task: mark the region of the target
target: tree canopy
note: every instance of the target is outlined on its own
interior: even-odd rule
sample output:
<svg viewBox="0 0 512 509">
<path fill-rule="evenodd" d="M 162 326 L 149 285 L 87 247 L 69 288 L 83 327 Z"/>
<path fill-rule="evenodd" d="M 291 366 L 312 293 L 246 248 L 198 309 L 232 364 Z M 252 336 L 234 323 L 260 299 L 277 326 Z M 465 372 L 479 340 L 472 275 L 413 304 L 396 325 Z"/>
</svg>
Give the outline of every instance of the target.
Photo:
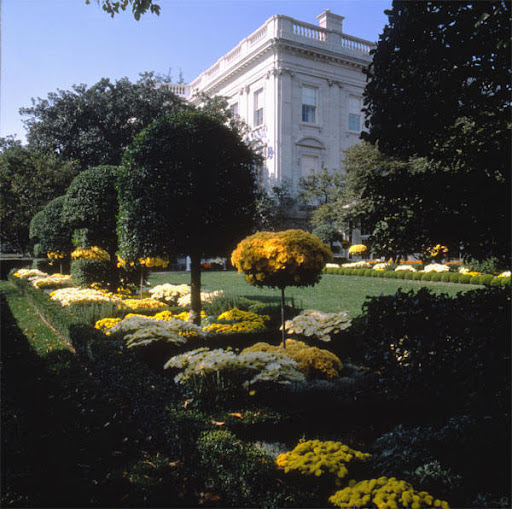
<svg viewBox="0 0 512 509">
<path fill-rule="evenodd" d="M 0 196 L 1 236 L 2 252 L 13 250 L 20 253 L 27 253 L 32 249 L 29 237 L 29 227 L 32 217 L 41 210 L 51 200 L 65 193 L 67 187 L 79 170 L 75 163 L 62 161 L 55 154 L 45 154 L 33 149 L 22 146 L 21 142 L 11 139 L 0 139 Z"/>
<path fill-rule="evenodd" d="M 81 247 L 97 246 L 106 250 L 114 261 L 117 250 L 117 244 L 116 225 L 118 209 L 117 192 L 116 188 L 118 172 L 118 167 L 112 166 L 99 166 L 81 172 L 71 183 L 65 195 L 62 212 L 63 220 L 74 230 L 81 230 L 86 246 Z"/>
<path fill-rule="evenodd" d="M 419 195 L 430 199 L 434 194 L 443 205 L 426 223 L 446 223 L 465 254 L 483 258 L 494 255 L 510 257 L 510 99 L 512 90 L 510 60 L 510 2 L 416 2 L 394 1 L 392 11 L 387 11 L 389 21 L 379 42 L 368 72 L 368 81 L 365 91 L 365 107 L 368 131 L 362 137 L 378 146 L 383 153 L 406 160 L 418 156 L 431 159 L 429 182 Z"/>
<path fill-rule="evenodd" d="M 131 6 L 134 18 L 138 21 L 142 15 L 146 13 L 148 10 L 152 13 L 159 15 L 160 11 L 160 6 L 153 1 L 155 0 L 96 0 L 97 3 L 102 6 L 102 9 L 113 17 L 118 14 L 120 9 L 123 11 L 129 6 Z M 86 0 L 87 5 L 91 4 L 91 0 Z"/>
<path fill-rule="evenodd" d="M 47 203 L 45 207 L 33 217 L 30 223 L 30 238 L 35 241 L 34 252 L 35 256 L 45 256 L 50 252 L 60 252 L 69 256 L 72 248 L 72 229 L 62 221 L 62 213 L 65 197 L 60 196 Z"/>
<path fill-rule="evenodd" d="M 199 320 L 200 304 L 199 295 L 200 275 L 200 260 L 202 256 L 223 255 L 231 251 L 240 239 L 252 230 L 254 222 L 256 193 L 255 167 L 258 157 L 244 142 L 238 133 L 207 113 L 199 111 L 183 111 L 157 120 L 138 135 L 125 154 L 118 181 L 120 206 L 118 226 L 119 243 L 122 258 L 129 261 L 148 256 L 191 255 L 192 320 Z"/>
<path fill-rule="evenodd" d="M 89 88 L 86 84 L 74 85 L 71 90 L 51 92 L 46 99 L 32 100 L 33 106 L 20 109 L 27 132 L 27 139 L 30 146 L 41 151 L 55 153 L 65 160 L 77 160 L 82 169 L 102 165 L 119 165 L 125 150 L 139 132 L 158 117 L 186 107 L 182 101 L 170 91 L 163 79 L 158 78 L 152 73 L 144 73 L 137 82 L 132 83 L 126 77 L 114 82 L 105 77 Z"/>
</svg>

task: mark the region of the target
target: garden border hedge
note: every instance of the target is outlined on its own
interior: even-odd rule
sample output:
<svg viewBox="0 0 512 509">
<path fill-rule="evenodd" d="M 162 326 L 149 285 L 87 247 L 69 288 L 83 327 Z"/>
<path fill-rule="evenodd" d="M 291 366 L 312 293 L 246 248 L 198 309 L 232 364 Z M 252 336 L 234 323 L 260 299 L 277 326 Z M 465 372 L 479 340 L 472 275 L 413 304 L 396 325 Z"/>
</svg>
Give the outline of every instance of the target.
<svg viewBox="0 0 512 509">
<path fill-rule="evenodd" d="M 478 276 L 472 276 L 464 274 L 446 272 L 442 273 L 432 272 L 392 271 L 386 271 L 371 269 L 363 269 L 341 268 L 323 268 L 323 274 L 368 277 L 378 277 L 390 279 L 402 279 L 441 282 L 461 284 L 472 284 L 486 286 L 492 286 L 511 287 L 511 277 L 506 277 L 498 278 L 489 274 L 485 274 Z"/>
</svg>

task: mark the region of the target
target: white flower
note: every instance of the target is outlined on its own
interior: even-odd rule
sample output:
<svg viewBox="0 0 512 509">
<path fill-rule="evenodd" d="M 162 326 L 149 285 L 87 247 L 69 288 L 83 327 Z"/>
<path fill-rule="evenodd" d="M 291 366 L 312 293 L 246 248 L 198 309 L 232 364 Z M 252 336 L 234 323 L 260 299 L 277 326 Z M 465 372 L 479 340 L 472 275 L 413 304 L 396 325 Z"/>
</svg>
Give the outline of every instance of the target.
<svg viewBox="0 0 512 509">
<path fill-rule="evenodd" d="M 387 268 L 387 264 L 382 262 L 374 265 L 373 268 L 375 270 L 385 270 Z"/>
<path fill-rule="evenodd" d="M 354 262 L 342 264 L 341 267 L 344 268 L 371 268 L 371 264 L 365 261 L 357 261 L 359 262 Z"/>
<path fill-rule="evenodd" d="M 331 335 L 335 335 L 351 326 L 351 321 L 347 312 L 333 313 L 326 313 L 314 310 L 305 310 L 291 320 L 285 321 L 285 328 L 288 335 L 297 334 L 303 336 L 316 338 L 326 342 L 331 340 Z"/>
<path fill-rule="evenodd" d="M 340 268 L 340 265 L 338 264 L 332 263 L 328 263 L 324 266 L 327 268 Z"/>
<path fill-rule="evenodd" d="M 430 272 L 447 272 L 449 271 L 449 267 L 445 265 L 433 263 L 432 264 L 425 266 L 423 270 L 427 273 Z"/>
<path fill-rule="evenodd" d="M 395 271 L 407 271 L 416 272 L 416 269 L 413 267 L 409 265 L 401 265 L 397 267 L 396 267 Z"/>
</svg>

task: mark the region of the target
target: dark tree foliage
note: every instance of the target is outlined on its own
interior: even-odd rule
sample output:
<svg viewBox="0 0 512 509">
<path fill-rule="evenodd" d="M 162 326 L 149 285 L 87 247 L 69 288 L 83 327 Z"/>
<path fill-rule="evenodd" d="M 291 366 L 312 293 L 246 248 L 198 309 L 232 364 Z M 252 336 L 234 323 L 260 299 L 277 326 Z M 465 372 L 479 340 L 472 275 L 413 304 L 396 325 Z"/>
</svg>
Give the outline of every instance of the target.
<svg viewBox="0 0 512 509">
<path fill-rule="evenodd" d="M 62 213 L 63 220 L 74 230 L 81 230 L 88 246 L 97 246 L 106 250 L 114 261 L 117 249 L 116 221 L 118 210 L 117 191 L 116 187 L 118 171 L 118 167 L 112 166 L 99 166 L 81 172 L 71 183 L 66 193 Z"/>
<path fill-rule="evenodd" d="M 200 320 L 200 261 L 202 256 L 226 255 L 235 247 L 238 241 L 250 232 L 254 224 L 256 192 L 255 165 L 258 159 L 254 152 L 245 144 L 237 132 L 232 130 L 217 119 L 201 111 L 180 112 L 157 120 L 136 137 L 124 156 L 119 179 L 120 211 L 118 225 L 119 244 L 122 257 L 130 261 L 144 256 L 191 255 L 191 320 Z"/>
<path fill-rule="evenodd" d="M 452 239 L 459 242 L 466 256 L 483 258 L 494 255 L 508 258 L 510 253 L 510 99 L 512 90 L 510 60 L 510 2 L 472 2 L 394 1 L 392 10 L 388 11 L 389 21 L 380 40 L 368 73 L 365 101 L 369 132 L 362 136 L 372 143 L 378 143 L 379 149 L 386 154 L 404 159 L 416 156 L 426 157 L 439 164 L 432 165 L 430 183 L 424 190 L 424 195 L 438 193 L 443 206 L 437 215 L 431 216 L 432 221 L 451 223 Z"/>
<path fill-rule="evenodd" d="M 72 247 L 72 228 L 62 221 L 62 213 L 65 197 L 61 196 L 51 201 L 39 212 L 33 217 L 30 223 L 30 238 L 35 241 L 34 252 L 35 256 L 45 256 L 49 252 L 54 252 L 59 251 L 70 254 Z"/>
<path fill-rule="evenodd" d="M 32 217 L 41 210 L 51 200 L 65 193 L 67 187 L 78 172 L 78 166 L 70 162 L 63 162 L 56 156 L 52 154 L 44 154 L 36 150 L 22 146 L 20 142 L 10 139 L 0 139 L 0 204 L 1 226 L 0 233 L 2 248 L 4 252 L 14 251 L 20 253 L 29 253 L 31 246 L 29 235 L 29 227 Z"/>
<path fill-rule="evenodd" d="M 364 142 L 347 150 L 345 156 L 346 185 L 344 194 L 333 204 L 324 205 L 317 210 L 313 219 L 320 220 L 324 215 L 324 221 L 330 220 L 341 228 L 349 230 L 362 225 L 371 233 L 369 241 L 374 254 L 397 260 L 413 253 L 422 253 L 429 247 L 438 243 L 452 247 L 457 252 L 445 222 L 438 223 L 435 219 L 439 217 L 444 206 L 441 198 L 442 193 L 425 194 L 425 188 L 429 188 L 431 176 L 431 166 L 425 158 L 413 158 L 409 160 L 401 160 L 383 155 L 374 145 Z"/>
<path fill-rule="evenodd" d="M 159 16 L 160 12 L 160 6 L 153 1 L 155 0 L 96 0 L 97 4 L 102 6 L 102 9 L 113 17 L 120 12 L 119 10 L 125 11 L 128 6 L 131 6 L 134 18 L 138 21 L 142 15 L 149 11 Z M 86 0 L 87 5 L 91 4 L 91 0 Z"/>
<path fill-rule="evenodd" d="M 44 151 L 55 152 L 65 160 L 78 160 L 82 169 L 102 165 L 119 165 L 125 150 L 139 132 L 158 117 L 186 107 L 181 100 L 170 91 L 164 80 L 155 77 L 153 73 L 145 73 L 135 84 L 124 78 L 112 83 L 108 78 L 104 78 L 89 88 L 84 84 L 74 85 L 70 91 L 59 91 L 50 93 L 46 99 L 32 100 L 34 106 L 20 109 L 21 115 L 26 117 L 24 124 L 28 131 L 27 138 L 30 146 Z"/>
</svg>

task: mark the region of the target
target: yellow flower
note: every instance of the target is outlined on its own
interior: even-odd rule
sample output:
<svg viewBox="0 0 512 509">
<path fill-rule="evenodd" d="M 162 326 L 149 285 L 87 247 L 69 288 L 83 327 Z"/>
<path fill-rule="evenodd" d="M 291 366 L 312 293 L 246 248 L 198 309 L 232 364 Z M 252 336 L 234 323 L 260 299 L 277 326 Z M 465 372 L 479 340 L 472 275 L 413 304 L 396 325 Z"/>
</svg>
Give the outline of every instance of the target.
<svg viewBox="0 0 512 509">
<path fill-rule="evenodd" d="M 76 248 L 71 254 L 71 258 L 76 259 L 82 258 L 89 259 L 94 259 L 98 260 L 109 261 L 110 257 L 107 251 L 97 246 L 93 246 L 88 248 Z"/>
<path fill-rule="evenodd" d="M 356 244 L 349 247 L 349 255 L 358 255 L 363 253 L 367 251 L 367 247 L 364 245 L 360 244 Z"/>
</svg>

